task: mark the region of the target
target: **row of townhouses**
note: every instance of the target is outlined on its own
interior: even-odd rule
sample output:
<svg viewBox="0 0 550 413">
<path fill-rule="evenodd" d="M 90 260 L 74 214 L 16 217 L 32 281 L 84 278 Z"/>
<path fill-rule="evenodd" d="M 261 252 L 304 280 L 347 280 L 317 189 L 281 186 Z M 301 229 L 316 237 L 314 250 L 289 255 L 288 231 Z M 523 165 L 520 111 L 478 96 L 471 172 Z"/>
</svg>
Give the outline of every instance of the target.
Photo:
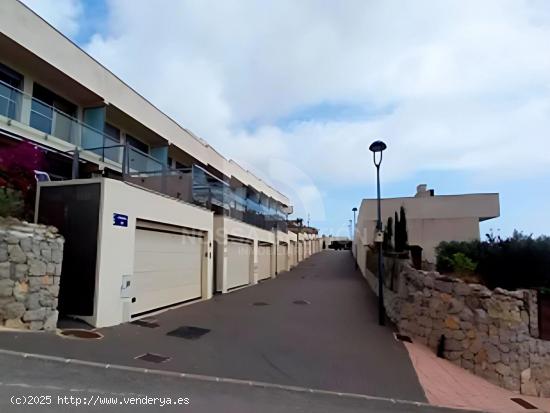
<svg viewBox="0 0 550 413">
<path fill-rule="evenodd" d="M 97 327 L 114 325 L 184 302 L 210 298 L 215 291 L 223 293 L 273 277 L 322 248 L 322 243 L 315 231 L 288 230 L 287 221 L 293 207 L 287 197 L 233 161 L 226 159 L 206 142 L 178 124 L 17 0 L 5 0 L 0 3 L 0 147 L 11 147 L 27 141 L 40 148 L 46 161 L 43 170 L 36 173 L 45 180 L 38 185 L 35 218 L 38 222 L 56 226 L 66 238 L 58 304 L 61 315 L 75 316 Z"/>
</svg>

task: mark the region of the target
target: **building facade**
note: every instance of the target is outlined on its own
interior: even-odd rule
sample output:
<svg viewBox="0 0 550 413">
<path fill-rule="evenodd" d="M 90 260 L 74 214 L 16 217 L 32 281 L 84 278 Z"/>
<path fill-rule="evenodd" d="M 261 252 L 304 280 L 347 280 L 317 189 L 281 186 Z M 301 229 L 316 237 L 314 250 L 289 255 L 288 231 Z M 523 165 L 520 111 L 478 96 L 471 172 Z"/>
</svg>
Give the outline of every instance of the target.
<svg viewBox="0 0 550 413">
<path fill-rule="evenodd" d="M 433 190 L 426 189 L 426 185 L 418 185 L 416 194 L 412 197 L 387 198 L 381 199 L 381 213 L 383 226 L 386 227 L 388 218 L 394 216 L 403 207 L 406 214 L 408 238 L 408 244 L 422 247 L 422 258 L 430 262 L 435 262 L 435 249 L 441 241 L 466 241 L 480 239 L 479 222 L 500 216 L 499 195 L 495 193 L 483 194 L 443 195 L 436 196 Z M 356 256 L 358 264 L 365 274 L 368 245 L 373 245 L 376 231 L 377 215 L 377 199 L 364 199 L 361 204 L 357 220 L 354 240 L 355 246 L 353 250 Z"/>
<path fill-rule="evenodd" d="M 96 326 L 114 325 L 168 306 L 196 299 L 206 299 L 216 292 L 224 292 L 270 278 L 298 263 L 298 246 L 293 251 L 286 223 L 293 206 L 287 197 L 233 161 L 225 158 L 206 142 L 178 124 L 17 0 L 0 2 L 0 147 L 14 147 L 26 141 L 42 151 L 45 161 L 41 170 L 50 180 L 39 184 L 36 208 L 36 220 L 58 226 L 67 239 L 59 302 L 62 314 L 79 317 Z M 82 248 L 82 233 L 88 234 L 87 248 Z M 83 262 L 88 264 L 83 274 Z"/>
</svg>

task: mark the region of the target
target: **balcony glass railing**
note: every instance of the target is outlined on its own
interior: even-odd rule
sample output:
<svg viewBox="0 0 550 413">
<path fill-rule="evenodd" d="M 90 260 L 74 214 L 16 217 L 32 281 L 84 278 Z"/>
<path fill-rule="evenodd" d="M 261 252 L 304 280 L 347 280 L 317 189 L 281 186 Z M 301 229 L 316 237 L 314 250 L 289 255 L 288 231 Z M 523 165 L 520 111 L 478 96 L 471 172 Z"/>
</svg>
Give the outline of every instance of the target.
<svg viewBox="0 0 550 413">
<path fill-rule="evenodd" d="M 55 108 L 5 83 L 0 80 L 0 115 L 16 121 L 37 130 L 77 146 L 79 149 L 93 152 L 100 156 L 103 160 L 108 159 L 118 163 L 122 163 L 122 147 L 120 143 L 102 132 Z"/>
<path fill-rule="evenodd" d="M 243 188 L 239 191 L 231 188 L 229 184 L 196 165 L 191 168 L 179 169 L 170 169 L 161 161 L 131 146 L 122 144 L 104 133 L 45 103 L 38 100 L 7 84 L 0 81 L 0 115 L 14 120 L 37 130 L 75 145 L 79 150 L 96 154 L 101 161 L 109 160 L 121 165 L 124 180 L 158 192 L 211 209 L 215 207 L 226 215 L 250 224 L 269 230 L 275 227 L 286 230 L 285 215 L 275 207 L 271 199 L 262 203 L 258 200 L 243 196 Z M 75 161 L 78 165 L 78 153 Z"/>
</svg>

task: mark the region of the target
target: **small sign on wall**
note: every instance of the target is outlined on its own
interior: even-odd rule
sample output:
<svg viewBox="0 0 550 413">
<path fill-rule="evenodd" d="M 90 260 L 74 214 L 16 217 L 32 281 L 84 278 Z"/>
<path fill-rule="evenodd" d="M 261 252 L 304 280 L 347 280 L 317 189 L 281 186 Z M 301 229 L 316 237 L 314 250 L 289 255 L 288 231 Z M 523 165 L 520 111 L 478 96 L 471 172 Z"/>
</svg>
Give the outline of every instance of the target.
<svg viewBox="0 0 550 413">
<path fill-rule="evenodd" d="M 113 225 L 115 226 L 128 227 L 128 216 L 123 214 L 115 213 L 113 215 Z"/>
</svg>

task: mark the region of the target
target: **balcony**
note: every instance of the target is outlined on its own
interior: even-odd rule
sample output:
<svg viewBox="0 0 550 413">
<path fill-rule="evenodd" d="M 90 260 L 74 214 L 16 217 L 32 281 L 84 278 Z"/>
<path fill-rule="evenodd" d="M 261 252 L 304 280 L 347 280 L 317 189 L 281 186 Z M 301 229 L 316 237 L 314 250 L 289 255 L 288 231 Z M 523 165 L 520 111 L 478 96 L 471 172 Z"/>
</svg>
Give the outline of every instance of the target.
<svg viewBox="0 0 550 413">
<path fill-rule="evenodd" d="M 46 135 L 54 137 L 77 147 L 81 150 L 93 153 L 102 161 L 113 162 L 119 166 L 122 162 L 122 147 L 119 142 L 106 135 L 102 132 L 55 108 L 5 83 L 0 80 L 0 116 L 29 127 Z"/>
<path fill-rule="evenodd" d="M 264 229 L 271 230 L 275 227 L 286 232 L 286 217 L 273 199 L 246 197 L 227 183 L 211 174 L 199 166 L 194 164 L 191 168 L 175 169 L 167 167 L 166 163 L 127 144 L 122 144 L 104 133 L 53 107 L 15 88 L 0 81 L 0 116 L 29 127 L 46 135 L 51 136 L 73 145 L 75 149 L 66 152 L 73 155 L 73 178 L 78 178 L 78 166 L 81 160 L 107 163 L 121 170 L 124 181 L 191 203 L 210 209 L 216 212 Z"/>
</svg>

